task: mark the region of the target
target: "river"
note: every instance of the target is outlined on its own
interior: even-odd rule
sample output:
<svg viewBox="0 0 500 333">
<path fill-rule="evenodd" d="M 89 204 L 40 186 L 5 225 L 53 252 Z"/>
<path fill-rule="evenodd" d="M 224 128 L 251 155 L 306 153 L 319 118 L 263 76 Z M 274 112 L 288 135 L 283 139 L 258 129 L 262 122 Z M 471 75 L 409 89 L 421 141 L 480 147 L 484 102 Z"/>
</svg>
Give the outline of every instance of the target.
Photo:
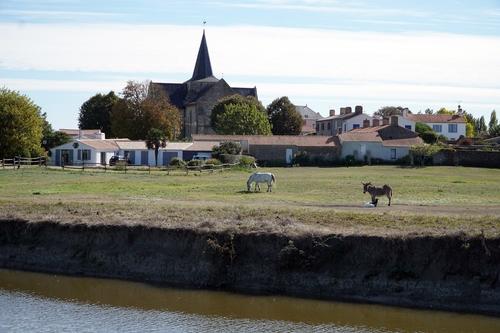
<svg viewBox="0 0 500 333">
<path fill-rule="evenodd" d="M 140 283 L 116 280 L 66 276 L 7 270 L 0 270 L 0 332 L 146 332 L 350 332 L 364 333 L 387 332 L 459 332 L 500 333 L 500 318 L 438 311 L 414 310 L 394 307 L 311 300 L 277 296 L 253 296 L 214 291 L 174 289 Z"/>
</svg>

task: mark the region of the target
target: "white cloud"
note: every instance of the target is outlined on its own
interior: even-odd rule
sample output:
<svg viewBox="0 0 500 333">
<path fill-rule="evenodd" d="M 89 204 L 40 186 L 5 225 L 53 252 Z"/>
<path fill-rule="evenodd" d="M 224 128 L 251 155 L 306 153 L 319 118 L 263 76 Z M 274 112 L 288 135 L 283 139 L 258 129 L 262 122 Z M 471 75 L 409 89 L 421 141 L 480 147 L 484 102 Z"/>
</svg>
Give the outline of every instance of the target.
<svg viewBox="0 0 500 333">
<path fill-rule="evenodd" d="M 221 77 L 222 72 L 231 85 L 258 86 L 260 97 L 269 98 L 284 95 L 304 100 L 330 100 L 333 106 L 341 105 L 346 101 L 380 101 L 381 106 L 396 101 L 420 102 L 424 105 L 461 101 L 476 105 L 500 105 L 500 60 L 500 37 L 491 37 L 424 32 L 404 33 L 349 32 L 332 30 L 242 26 L 210 27 L 207 31 L 207 39 L 215 76 Z M 154 73 L 168 83 L 174 73 L 185 73 L 186 80 L 191 75 L 201 36 L 200 27 L 161 25 L 107 25 L 29 24 L 21 25 L 1 23 L 2 46 L 0 52 L 0 69 L 19 70 L 114 72 L 134 80 L 138 73 Z M 103 91 L 120 90 L 126 82 L 120 78 L 112 81 L 71 81 L 0 79 L 0 83 L 19 90 Z M 245 76 L 247 82 L 234 82 Z"/>
</svg>

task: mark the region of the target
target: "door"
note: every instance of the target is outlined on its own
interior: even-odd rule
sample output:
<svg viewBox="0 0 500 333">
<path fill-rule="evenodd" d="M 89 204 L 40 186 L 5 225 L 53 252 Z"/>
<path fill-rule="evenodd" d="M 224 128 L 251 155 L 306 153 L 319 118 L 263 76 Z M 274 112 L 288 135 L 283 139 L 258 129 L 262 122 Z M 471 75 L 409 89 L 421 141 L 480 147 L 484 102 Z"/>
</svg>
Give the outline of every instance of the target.
<svg viewBox="0 0 500 333">
<path fill-rule="evenodd" d="M 56 166 L 60 166 L 61 164 L 61 150 L 59 149 L 56 150 L 55 159 L 55 164 Z"/>
<path fill-rule="evenodd" d="M 61 150 L 61 159 L 63 164 L 66 165 L 73 165 L 73 150 L 71 149 L 63 149 L 65 150 Z"/>
<path fill-rule="evenodd" d="M 293 159 L 293 149 L 288 148 L 287 150 L 286 148 L 286 162 L 287 164 L 291 164 Z"/>
<path fill-rule="evenodd" d="M 101 165 L 105 165 L 107 164 L 106 161 L 106 152 L 101 152 L 100 155 L 101 163 L 100 161 Z"/>
<path fill-rule="evenodd" d="M 141 165 L 148 165 L 148 151 L 141 151 Z"/>
</svg>

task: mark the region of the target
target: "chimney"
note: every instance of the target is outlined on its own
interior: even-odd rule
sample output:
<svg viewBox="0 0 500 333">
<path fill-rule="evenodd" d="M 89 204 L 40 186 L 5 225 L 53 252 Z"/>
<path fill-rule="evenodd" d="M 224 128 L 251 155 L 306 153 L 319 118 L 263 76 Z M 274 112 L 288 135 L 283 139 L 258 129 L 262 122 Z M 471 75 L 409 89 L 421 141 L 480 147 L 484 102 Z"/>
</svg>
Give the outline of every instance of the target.
<svg viewBox="0 0 500 333">
<path fill-rule="evenodd" d="M 369 119 L 365 119 L 364 121 L 363 119 L 363 128 L 371 127 L 370 126 L 370 121 Z"/>
<path fill-rule="evenodd" d="M 346 107 L 345 110 L 345 114 L 350 114 L 352 112 L 352 108 L 350 107 Z"/>
<path fill-rule="evenodd" d="M 331 116 L 335 116 L 335 110 L 334 109 L 330 109 L 329 114 Z"/>
<path fill-rule="evenodd" d="M 340 115 L 344 115 L 345 114 L 345 110 L 346 108 L 345 107 L 341 107 L 340 110 Z"/>
<path fill-rule="evenodd" d="M 389 125 L 389 119 L 388 117 L 384 117 L 382 120 L 382 125 Z"/>
<path fill-rule="evenodd" d="M 380 120 L 376 118 L 373 118 L 372 123 L 374 127 L 376 126 L 380 126 Z"/>
<path fill-rule="evenodd" d="M 363 112 L 363 107 L 359 105 L 358 105 L 356 106 L 355 107 L 355 114 L 362 114 Z"/>
<path fill-rule="evenodd" d="M 391 116 L 391 126 L 398 126 L 398 116 Z"/>
<path fill-rule="evenodd" d="M 408 116 L 408 110 L 406 109 L 405 108 L 402 112 L 402 116 L 405 118 L 409 117 Z"/>
</svg>

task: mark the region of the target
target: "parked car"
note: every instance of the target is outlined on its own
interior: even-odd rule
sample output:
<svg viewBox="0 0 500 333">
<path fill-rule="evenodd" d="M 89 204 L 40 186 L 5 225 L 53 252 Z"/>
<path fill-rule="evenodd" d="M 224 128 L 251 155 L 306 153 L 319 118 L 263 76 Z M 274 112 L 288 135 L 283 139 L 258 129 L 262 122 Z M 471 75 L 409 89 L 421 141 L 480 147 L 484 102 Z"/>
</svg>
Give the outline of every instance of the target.
<svg viewBox="0 0 500 333">
<path fill-rule="evenodd" d="M 115 155 L 110 158 L 109 163 L 110 166 L 113 166 L 117 164 L 117 162 L 122 162 L 127 164 L 131 164 L 131 161 L 123 156 L 122 156 Z"/>
</svg>

